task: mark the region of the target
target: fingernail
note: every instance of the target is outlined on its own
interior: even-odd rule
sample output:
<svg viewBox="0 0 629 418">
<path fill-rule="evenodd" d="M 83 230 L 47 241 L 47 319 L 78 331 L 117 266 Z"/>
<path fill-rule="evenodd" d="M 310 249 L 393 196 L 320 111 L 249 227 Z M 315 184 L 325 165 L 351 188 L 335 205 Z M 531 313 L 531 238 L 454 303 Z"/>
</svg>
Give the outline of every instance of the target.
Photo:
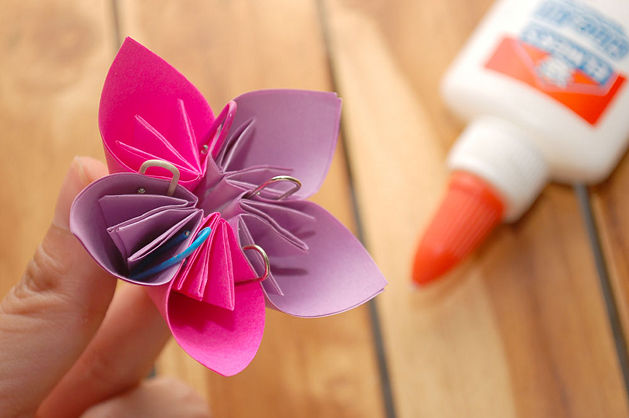
<svg viewBox="0 0 629 418">
<path fill-rule="evenodd" d="M 89 183 L 88 176 L 86 173 L 85 169 L 85 165 L 83 164 L 82 157 L 76 156 L 75 156 L 72 162 L 71 166 L 70 171 L 74 168 L 75 168 L 78 176 L 79 182 L 84 185 L 90 184 Z"/>
<path fill-rule="evenodd" d="M 84 188 L 85 187 L 94 181 L 108 174 L 107 168 L 99 161 L 93 158 L 84 156 L 74 157 L 80 167 L 79 173 L 81 182 Z"/>
<path fill-rule="evenodd" d="M 61 187 L 56 206 L 53 219 L 53 224 L 60 228 L 69 230 L 69 219 L 70 209 L 75 196 L 86 186 L 89 184 L 89 178 L 82 163 L 81 157 L 75 157 L 72 162 L 68 172 Z"/>
</svg>

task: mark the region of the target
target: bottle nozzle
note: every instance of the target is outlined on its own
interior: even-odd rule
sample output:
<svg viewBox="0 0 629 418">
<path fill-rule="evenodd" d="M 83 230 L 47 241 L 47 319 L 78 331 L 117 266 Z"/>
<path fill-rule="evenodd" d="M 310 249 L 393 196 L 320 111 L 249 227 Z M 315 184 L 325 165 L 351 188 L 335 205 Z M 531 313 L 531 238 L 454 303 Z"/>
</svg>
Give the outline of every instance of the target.
<svg viewBox="0 0 629 418">
<path fill-rule="evenodd" d="M 487 182 L 475 175 L 461 171 L 455 171 L 452 175 L 445 197 L 420 241 L 415 257 L 413 269 L 413 278 L 414 282 L 421 285 L 430 282 L 444 274 L 461 261 L 464 257 L 475 249 L 501 220 L 504 212 L 504 204 L 501 197 Z"/>
</svg>

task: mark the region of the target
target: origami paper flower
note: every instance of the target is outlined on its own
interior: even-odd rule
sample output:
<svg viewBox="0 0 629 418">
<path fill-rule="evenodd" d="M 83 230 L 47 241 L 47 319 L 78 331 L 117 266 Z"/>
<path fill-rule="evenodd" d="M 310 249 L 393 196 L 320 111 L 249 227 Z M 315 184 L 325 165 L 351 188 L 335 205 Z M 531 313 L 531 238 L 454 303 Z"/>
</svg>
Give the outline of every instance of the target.
<svg viewBox="0 0 629 418">
<path fill-rule="evenodd" d="M 144 285 L 160 310 L 178 343 L 194 358 L 219 374 L 234 375 L 246 367 L 255 355 L 262 339 L 266 304 L 291 315 L 309 317 L 331 315 L 359 306 L 382 291 L 386 282 L 369 255 L 355 237 L 324 209 L 305 199 L 317 191 L 325 177 L 336 145 L 341 101 L 332 93 L 292 90 L 268 90 L 246 93 L 229 102 L 216 118 L 200 92 L 168 63 L 127 37 L 111 67 L 100 98 L 99 125 L 111 174 L 87 187 L 76 199 L 71 212 L 71 229 L 102 268 L 122 279 Z"/>
</svg>

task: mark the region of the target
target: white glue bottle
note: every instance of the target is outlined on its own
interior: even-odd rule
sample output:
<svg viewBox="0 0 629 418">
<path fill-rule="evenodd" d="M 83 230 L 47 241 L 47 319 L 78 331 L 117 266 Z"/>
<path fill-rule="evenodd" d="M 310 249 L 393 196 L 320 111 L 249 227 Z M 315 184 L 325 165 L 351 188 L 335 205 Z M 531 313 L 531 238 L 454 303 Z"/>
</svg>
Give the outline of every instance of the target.
<svg viewBox="0 0 629 418">
<path fill-rule="evenodd" d="M 420 242 L 414 261 L 413 278 L 416 283 L 424 284 L 442 275 L 478 246 L 497 223 L 515 221 L 526 211 L 550 179 L 568 183 L 596 183 L 607 177 L 624 152 L 629 138 L 629 15 L 629 2 L 622 0 L 501 0 L 495 4 L 449 69 L 442 83 L 443 96 L 450 107 L 469 122 L 449 154 L 448 163 L 452 175 L 445 197 Z"/>
</svg>

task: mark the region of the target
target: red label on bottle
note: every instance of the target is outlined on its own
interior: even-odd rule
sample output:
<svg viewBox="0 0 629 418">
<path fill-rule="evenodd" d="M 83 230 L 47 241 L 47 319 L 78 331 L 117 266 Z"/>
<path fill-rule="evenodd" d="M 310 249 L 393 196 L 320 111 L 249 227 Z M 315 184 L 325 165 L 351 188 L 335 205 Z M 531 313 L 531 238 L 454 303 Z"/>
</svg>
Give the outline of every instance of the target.
<svg viewBox="0 0 629 418">
<path fill-rule="evenodd" d="M 600 82 L 583 70 L 564 64 L 565 60 L 558 60 L 549 52 L 521 40 L 507 37 L 503 39 L 485 65 L 486 68 L 502 73 L 527 84 L 564 105 L 590 124 L 595 125 L 618 91 L 625 81 L 625 77 L 617 71 L 605 76 L 605 82 Z"/>
</svg>

